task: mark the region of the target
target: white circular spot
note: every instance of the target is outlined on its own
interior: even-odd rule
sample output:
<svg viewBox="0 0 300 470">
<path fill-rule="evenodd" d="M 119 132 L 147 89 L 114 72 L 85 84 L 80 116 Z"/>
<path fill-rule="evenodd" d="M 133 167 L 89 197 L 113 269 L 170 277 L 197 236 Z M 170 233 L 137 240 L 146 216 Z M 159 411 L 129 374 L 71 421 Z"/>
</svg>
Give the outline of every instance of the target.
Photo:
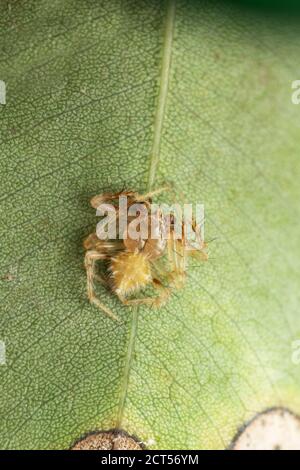
<svg viewBox="0 0 300 470">
<path fill-rule="evenodd" d="M 259 415 L 252 420 L 237 437 L 233 444 L 232 449 L 237 450 L 300 450 L 300 418 L 295 415 L 286 409 L 280 408 L 275 409 L 271 409 Z"/>
</svg>

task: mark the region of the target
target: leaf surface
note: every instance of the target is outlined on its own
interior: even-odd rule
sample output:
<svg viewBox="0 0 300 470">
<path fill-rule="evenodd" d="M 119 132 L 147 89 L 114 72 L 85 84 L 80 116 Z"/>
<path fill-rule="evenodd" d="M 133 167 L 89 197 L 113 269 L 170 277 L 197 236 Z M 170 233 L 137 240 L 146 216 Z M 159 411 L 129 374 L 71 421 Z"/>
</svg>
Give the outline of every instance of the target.
<svg viewBox="0 0 300 470">
<path fill-rule="evenodd" d="M 2 1 L 0 8 L 0 78 L 7 86 L 6 106 L 0 104 L 1 173 L 0 220 L 1 250 L 0 285 L 1 293 L 0 338 L 6 345 L 6 365 L 0 365 L 0 448 L 67 448 L 83 434 L 94 429 L 121 428 L 143 440 L 149 448 L 166 449 L 225 448 L 243 422 L 267 407 L 283 405 L 300 412 L 300 369 L 292 360 L 292 343 L 300 338 L 299 291 L 300 108 L 291 103 L 291 81 L 296 80 L 300 50 L 299 20 L 246 9 L 225 2 L 210 1 L 52 0 Z M 187 285 L 162 310 L 128 309 L 100 288 L 99 297 L 124 320 L 120 326 L 92 307 L 86 300 L 82 239 L 94 229 L 97 220 L 89 205 L 90 197 L 103 191 L 131 188 L 143 191 L 167 182 L 175 186 L 179 202 L 204 202 L 206 213 L 206 239 L 212 239 L 209 263 L 195 263 L 189 268 Z"/>
</svg>

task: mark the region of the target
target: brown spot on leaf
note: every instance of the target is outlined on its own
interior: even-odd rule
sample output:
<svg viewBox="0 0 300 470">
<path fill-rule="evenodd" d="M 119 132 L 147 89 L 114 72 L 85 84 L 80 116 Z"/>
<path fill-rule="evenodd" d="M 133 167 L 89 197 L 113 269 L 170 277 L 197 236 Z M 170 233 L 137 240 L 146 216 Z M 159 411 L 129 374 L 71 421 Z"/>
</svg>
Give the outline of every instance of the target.
<svg viewBox="0 0 300 470">
<path fill-rule="evenodd" d="M 15 280 L 15 276 L 13 274 L 9 273 L 6 274 L 0 278 L 3 280 L 9 282 L 11 282 Z"/>
<path fill-rule="evenodd" d="M 105 431 L 101 432 L 95 432 L 87 435 L 79 440 L 72 446 L 71 450 L 144 450 L 142 444 L 135 438 L 122 431 Z"/>
<path fill-rule="evenodd" d="M 287 409 L 283 408 L 272 408 L 256 416 L 245 426 L 239 432 L 233 442 L 231 449 L 236 450 L 300 450 L 300 418 Z"/>
</svg>

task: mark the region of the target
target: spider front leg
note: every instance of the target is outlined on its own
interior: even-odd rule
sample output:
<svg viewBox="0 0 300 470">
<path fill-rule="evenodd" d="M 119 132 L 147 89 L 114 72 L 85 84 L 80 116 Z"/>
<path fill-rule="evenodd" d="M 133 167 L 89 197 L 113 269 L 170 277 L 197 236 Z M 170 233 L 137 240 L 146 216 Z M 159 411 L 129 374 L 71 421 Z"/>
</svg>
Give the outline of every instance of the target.
<svg viewBox="0 0 300 470">
<path fill-rule="evenodd" d="M 107 257 L 105 254 L 97 252 L 96 250 L 88 250 L 85 255 L 85 265 L 87 276 L 87 292 L 90 303 L 94 305 L 103 311 L 111 318 L 117 321 L 121 321 L 119 319 L 110 309 L 100 302 L 95 293 L 94 280 L 97 276 L 95 271 L 96 265 L 95 267 L 96 261 L 103 260 Z"/>
<path fill-rule="evenodd" d="M 134 199 L 136 198 L 137 194 L 136 192 L 132 191 L 119 191 L 121 192 L 111 193 L 105 193 L 94 196 L 91 200 L 90 203 L 93 208 L 96 209 L 102 204 L 112 201 L 117 200 L 119 197 L 124 196 Z"/>
<path fill-rule="evenodd" d="M 156 196 L 168 190 L 170 188 L 166 187 L 162 187 L 155 190 L 153 190 L 141 195 L 137 193 L 135 193 L 134 200 L 137 202 L 145 201 L 151 199 L 152 199 L 153 196 Z"/>
</svg>

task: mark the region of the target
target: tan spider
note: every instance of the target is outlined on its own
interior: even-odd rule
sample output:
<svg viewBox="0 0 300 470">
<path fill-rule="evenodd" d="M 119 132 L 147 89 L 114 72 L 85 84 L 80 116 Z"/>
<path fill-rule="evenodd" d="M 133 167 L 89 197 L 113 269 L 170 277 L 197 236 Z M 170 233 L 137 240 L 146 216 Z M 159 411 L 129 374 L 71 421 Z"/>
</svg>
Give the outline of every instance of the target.
<svg viewBox="0 0 300 470">
<path fill-rule="evenodd" d="M 174 215 L 170 216 L 169 225 L 159 210 L 154 217 L 150 210 L 153 197 L 166 189 L 164 188 L 141 195 L 134 191 L 125 191 L 114 193 L 105 193 L 91 198 L 91 206 L 96 209 L 102 204 L 113 203 L 117 214 L 117 222 L 119 222 L 119 209 L 118 200 L 120 196 L 127 196 L 127 210 L 135 203 L 141 204 L 147 209 L 148 227 L 148 237 L 134 239 L 127 236 L 122 238 L 101 240 L 95 232 L 89 235 L 84 241 L 85 255 L 85 266 L 87 274 L 87 290 L 89 301 L 103 311 L 113 319 L 118 320 L 111 310 L 96 297 L 94 281 L 100 282 L 116 295 L 124 305 L 148 305 L 158 307 L 162 305 L 167 301 L 173 290 L 181 288 L 185 281 L 188 254 L 199 255 L 202 260 L 206 260 L 205 244 L 201 240 L 199 229 L 193 219 L 192 228 L 201 244 L 195 249 L 188 248 L 184 235 L 186 226 L 182 222 L 182 239 L 176 239 L 174 229 Z M 147 287 L 152 285 L 157 292 L 155 296 L 136 298 L 131 298 Z M 105 275 L 101 275 L 96 272 L 96 261 L 104 261 L 106 265 Z M 128 224 L 132 219 L 128 218 Z M 154 232 L 155 237 L 151 236 Z"/>
</svg>

